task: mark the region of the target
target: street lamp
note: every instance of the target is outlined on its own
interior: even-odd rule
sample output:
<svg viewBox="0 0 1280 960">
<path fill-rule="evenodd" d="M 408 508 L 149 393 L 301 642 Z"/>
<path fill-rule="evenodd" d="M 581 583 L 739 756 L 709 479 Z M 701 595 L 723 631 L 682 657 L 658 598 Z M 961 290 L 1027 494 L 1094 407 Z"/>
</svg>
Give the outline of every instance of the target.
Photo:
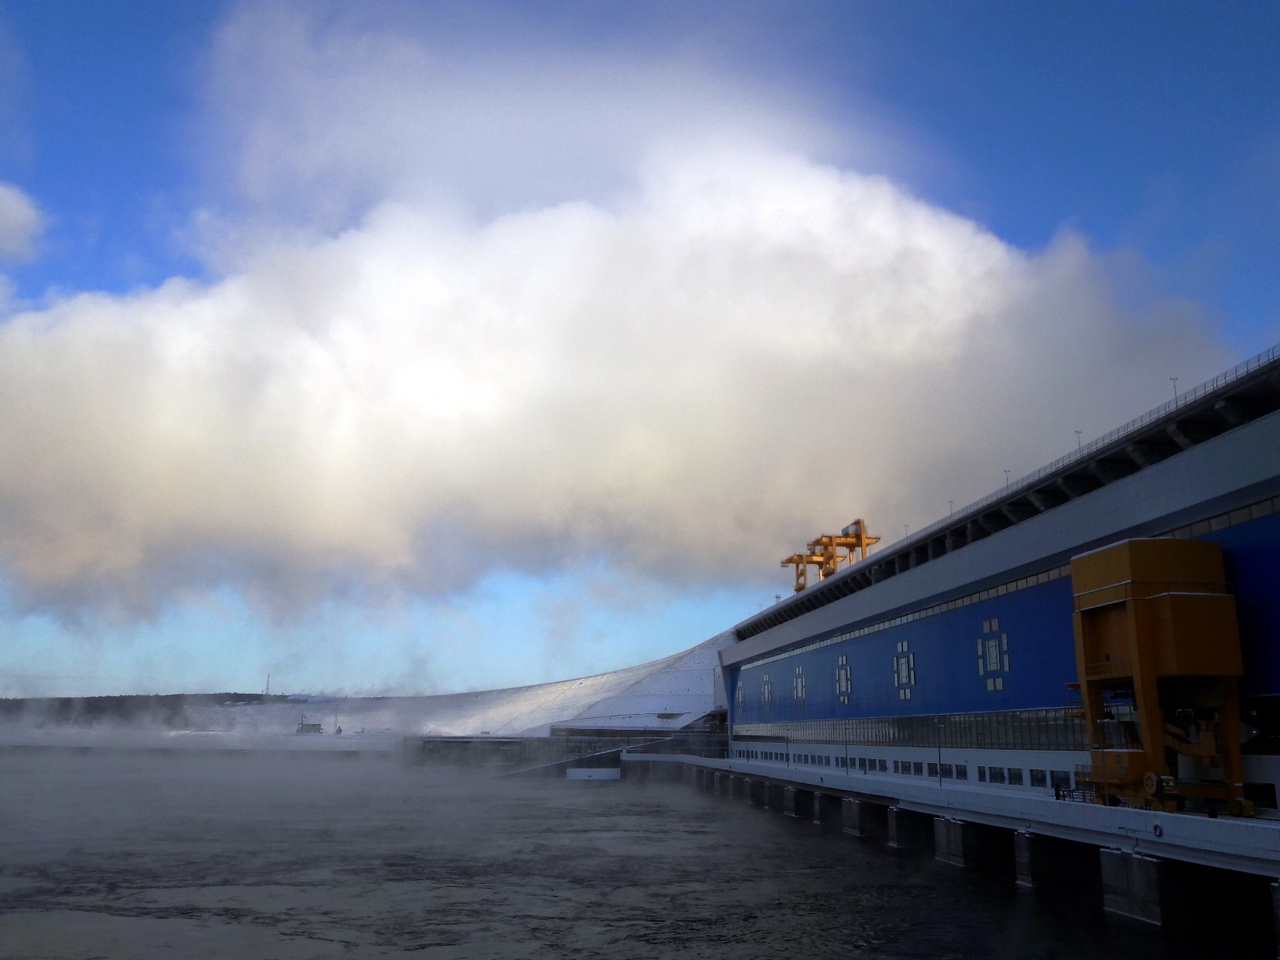
<svg viewBox="0 0 1280 960">
<path fill-rule="evenodd" d="M 940 788 L 942 785 L 942 742 L 943 722 L 940 720 L 936 720 L 937 765 L 938 779 Z"/>
</svg>

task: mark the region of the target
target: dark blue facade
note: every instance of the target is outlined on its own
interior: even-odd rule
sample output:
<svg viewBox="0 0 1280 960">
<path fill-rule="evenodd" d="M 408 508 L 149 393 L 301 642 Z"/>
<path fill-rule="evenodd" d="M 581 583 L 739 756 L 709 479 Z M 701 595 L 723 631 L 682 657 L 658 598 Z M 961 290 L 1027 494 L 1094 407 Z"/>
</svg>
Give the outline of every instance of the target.
<svg viewBox="0 0 1280 960">
<path fill-rule="evenodd" d="M 1223 546 L 1226 572 L 1231 591 L 1235 594 L 1245 669 L 1241 690 L 1243 696 L 1280 696 L 1280 514 L 1273 514 L 1259 519 L 1229 527 L 1199 538 L 1219 543 Z"/>
<path fill-rule="evenodd" d="M 1077 682 L 1073 632 L 1071 579 L 1066 576 L 1000 596 L 762 663 L 747 664 L 729 676 L 730 717 L 735 724 L 996 711 L 1063 707 L 1079 698 L 1067 685 Z M 1199 538 L 1223 545 L 1227 576 L 1237 600 L 1245 672 L 1241 693 L 1246 696 L 1280 695 L 1280 513 L 1233 525 Z M 850 631 L 846 628 L 812 638 L 815 643 Z M 999 643 L 993 665 L 988 642 Z M 771 693 L 766 703 L 766 676 Z"/>
<path fill-rule="evenodd" d="M 733 680 L 734 722 L 755 723 L 824 719 L 990 711 L 1064 706 L 1072 697 L 1066 685 L 1076 680 L 1070 579 L 1064 578 L 763 664 L 747 664 Z M 992 670 L 985 661 L 979 673 L 979 641 L 1001 641 L 998 666 Z M 848 703 L 840 702 L 839 672 L 842 655 L 850 669 Z M 761 695 L 766 675 L 773 690 L 767 708 Z M 804 698 L 796 700 L 796 668 L 804 681 Z M 1000 679 L 999 690 L 989 682 Z"/>
</svg>

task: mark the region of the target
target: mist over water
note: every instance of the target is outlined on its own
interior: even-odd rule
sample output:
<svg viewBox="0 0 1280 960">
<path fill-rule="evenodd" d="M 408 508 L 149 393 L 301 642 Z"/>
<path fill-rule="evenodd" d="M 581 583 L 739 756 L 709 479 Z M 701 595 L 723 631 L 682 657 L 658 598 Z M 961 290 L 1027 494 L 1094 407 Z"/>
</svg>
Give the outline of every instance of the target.
<svg viewBox="0 0 1280 960">
<path fill-rule="evenodd" d="M 497 780 L 483 771 L 401 767 L 392 754 L 74 750 L 0 747 L 0 954 L 7 958 L 175 957 L 658 958 L 850 957 L 859 958 L 1172 958 L 1265 956 L 1270 946 L 1227 943 L 1221 930 L 1197 938 L 1104 918 L 1094 891 L 1020 892 L 1006 879 L 936 863 L 929 853 L 895 854 L 875 840 L 856 840 L 682 786 Z"/>
</svg>

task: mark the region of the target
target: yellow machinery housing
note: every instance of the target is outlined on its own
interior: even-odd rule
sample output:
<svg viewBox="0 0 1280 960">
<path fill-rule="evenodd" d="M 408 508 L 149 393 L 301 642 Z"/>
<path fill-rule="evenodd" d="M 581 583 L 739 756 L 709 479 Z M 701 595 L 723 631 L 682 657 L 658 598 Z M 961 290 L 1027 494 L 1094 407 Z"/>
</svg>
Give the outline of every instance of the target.
<svg viewBox="0 0 1280 960">
<path fill-rule="evenodd" d="M 1250 812 L 1243 798 L 1238 680 L 1242 665 L 1235 601 L 1226 588 L 1221 548 L 1217 544 L 1175 539 L 1128 540 L 1071 560 L 1077 672 L 1091 748 L 1089 769 L 1078 771 L 1077 782 L 1092 786 L 1096 800 L 1172 810 L 1182 808 L 1188 799 L 1224 802 L 1231 813 Z"/>
</svg>

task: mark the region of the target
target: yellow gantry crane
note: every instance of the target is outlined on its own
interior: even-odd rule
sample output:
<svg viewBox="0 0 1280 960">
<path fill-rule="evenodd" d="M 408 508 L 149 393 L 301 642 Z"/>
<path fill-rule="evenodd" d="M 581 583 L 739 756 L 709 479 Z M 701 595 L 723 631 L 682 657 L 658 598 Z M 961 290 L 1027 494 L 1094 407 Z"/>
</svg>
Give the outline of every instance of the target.
<svg viewBox="0 0 1280 960">
<path fill-rule="evenodd" d="M 817 567 L 819 581 L 837 572 L 842 561 L 852 565 L 855 561 L 866 557 L 870 546 L 878 542 L 881 538 L 868 535 L 866 521 L 857 518 L 838 534 L 824 534 L 807 543 L 808 552 L 794 554 L 782 560 L 780 566 L 793 566 L 795 570 L 795 592 L 801 592 L 808 587 L 809 566 Z"/>
</svg>

